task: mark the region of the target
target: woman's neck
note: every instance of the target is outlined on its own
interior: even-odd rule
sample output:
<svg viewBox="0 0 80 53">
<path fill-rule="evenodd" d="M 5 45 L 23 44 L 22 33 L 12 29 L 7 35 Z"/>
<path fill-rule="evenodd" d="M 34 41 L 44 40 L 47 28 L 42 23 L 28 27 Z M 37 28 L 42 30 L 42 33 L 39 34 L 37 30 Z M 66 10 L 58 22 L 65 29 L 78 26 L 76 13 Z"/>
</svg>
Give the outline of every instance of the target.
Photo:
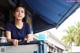
<svg viewBox="0 0 80 53">
<path fill-rule="evenodd" d="M 22 20 L 15 20 L 15 24 L 18 25 L 22 25 L 23 24 Z"/>
<path fill-rule="evenodd" d="M 22 29 L 23 25 L 23 24 L 22 20 L 15 20 L 15 24 L 18 29 Z"/>
</svg>

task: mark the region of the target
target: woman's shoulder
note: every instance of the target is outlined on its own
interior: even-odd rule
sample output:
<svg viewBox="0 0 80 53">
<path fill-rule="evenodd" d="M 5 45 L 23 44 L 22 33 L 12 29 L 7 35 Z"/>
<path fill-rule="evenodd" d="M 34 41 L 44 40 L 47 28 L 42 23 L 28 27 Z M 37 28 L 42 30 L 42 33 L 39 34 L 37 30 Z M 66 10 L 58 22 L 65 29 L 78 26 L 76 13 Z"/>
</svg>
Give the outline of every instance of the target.
<svg viewBox="0 0 80 53">
<path fill-rule="evenodd" d="M 29 23 L 24 22 L 25 27 L 29 28 L 30 27 Z"/>
<path fill-rule="evenodd" d="M 6 28 L 5 26 L 6 30 L 12 31 L 10 30 L 14 27 L 12 23 L 11 22 L 7 22 L 6 24 Z"/>
<path fill-rule="evenodd" d="M 14 23 L 12 22 L 7 22 L 6 26 L 7 25 L 14 25 Z"/>
<path fill-rule="evenodd" d="M 24 23 L 25 25 L 29 25 L 29 23 L 25 22 Z"/>
</svg>

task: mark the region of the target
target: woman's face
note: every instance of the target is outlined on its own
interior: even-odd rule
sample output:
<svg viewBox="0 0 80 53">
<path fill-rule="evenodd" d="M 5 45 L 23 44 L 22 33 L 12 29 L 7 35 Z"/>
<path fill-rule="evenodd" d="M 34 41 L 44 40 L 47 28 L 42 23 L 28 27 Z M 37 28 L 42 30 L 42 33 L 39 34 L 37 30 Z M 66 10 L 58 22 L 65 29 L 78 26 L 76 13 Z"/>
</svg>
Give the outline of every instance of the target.
<svg viewBox="0 0 80 53">
<path fill-rule="evenodd" d="M 19 20 L 22 20 L 25 16 L 25 11 L 23 7 L 18 7 L 14 13 L 15 18 Z"/>
</svg>

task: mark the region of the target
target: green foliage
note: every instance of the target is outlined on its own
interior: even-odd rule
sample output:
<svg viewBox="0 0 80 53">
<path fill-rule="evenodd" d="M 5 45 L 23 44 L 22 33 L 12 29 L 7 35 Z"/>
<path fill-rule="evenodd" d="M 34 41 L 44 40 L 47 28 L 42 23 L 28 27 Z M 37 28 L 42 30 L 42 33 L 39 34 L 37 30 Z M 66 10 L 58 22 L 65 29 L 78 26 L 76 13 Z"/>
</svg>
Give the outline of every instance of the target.
<svg viewBox="0 0 80 53">
<path fill-rule="evenodd" d="M 72 24 L 72 26 L 67 29 L 69 30 L 63 30 L 68 34 L 62 38 L 63 43 L 66 45 L 71 47 L 72 46 L 72 42 L 74 42 L 76 46 L 80 46 L 80 22 L 79 22 L 75 25 L 77 26 L 73 26 Z"/>
</svg>

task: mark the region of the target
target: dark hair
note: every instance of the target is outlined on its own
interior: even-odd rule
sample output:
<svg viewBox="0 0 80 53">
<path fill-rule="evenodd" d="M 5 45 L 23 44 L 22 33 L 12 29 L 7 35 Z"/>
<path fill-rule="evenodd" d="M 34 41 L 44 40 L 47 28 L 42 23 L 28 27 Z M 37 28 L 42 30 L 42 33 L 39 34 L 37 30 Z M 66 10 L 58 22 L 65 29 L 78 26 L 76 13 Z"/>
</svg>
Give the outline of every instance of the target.
<svg viewBox="0 0 80 53">
<path fill-rule="evenodd" d="M 27 14 L 27 10 L 23 4 L 18 4 L 18 6 L 17 4 L 15 8 L 14 6 L 13 14 L 17 9 L 18 7 L 22 7 L 25 11 L 25 14 Z"/>
<path fill-rule="evenodd" d="M 22 7 L 24 9 L 25 13 L 25 17 L 26 17 L 27 13 L 27 10 L 23 4 L 18 4 L 18 6 L 17 4 L 15 8 L 14 6 L 13 13 L 17 10 L 18 7 Z M 23 18 L 23 22 L 27 21 L 26 20 L 26 19 L 27 18 Z M 13 22 L 15 21 L 14 19 Z M 13 17 L 14 17 L 14 16 L 13 15 Z"/>
</svg>

